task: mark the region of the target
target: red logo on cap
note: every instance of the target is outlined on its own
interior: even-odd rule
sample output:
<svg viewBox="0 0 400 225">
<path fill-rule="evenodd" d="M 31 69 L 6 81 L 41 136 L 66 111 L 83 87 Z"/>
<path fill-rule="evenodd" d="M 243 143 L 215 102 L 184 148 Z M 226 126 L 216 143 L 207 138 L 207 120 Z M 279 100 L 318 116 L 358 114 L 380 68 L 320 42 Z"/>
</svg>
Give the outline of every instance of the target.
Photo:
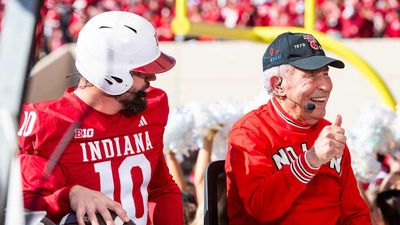
<svg viewBox="0 0 400 225">
<path fill-rule="evenodd" d="M 311 47 L 315 50 L 323 49 L 318 45 L 318 44 L 315 38 L 311 35 L 307 34 L 308 35 L 303 35 L 303 38 L 308 41 Z"/>
<path fill-rule="evenodd" d="M 280 53 L 279 49 L 271 48 L 269 51 L 269 56 L 273 56 L 279 54 Z"/>
</svg>

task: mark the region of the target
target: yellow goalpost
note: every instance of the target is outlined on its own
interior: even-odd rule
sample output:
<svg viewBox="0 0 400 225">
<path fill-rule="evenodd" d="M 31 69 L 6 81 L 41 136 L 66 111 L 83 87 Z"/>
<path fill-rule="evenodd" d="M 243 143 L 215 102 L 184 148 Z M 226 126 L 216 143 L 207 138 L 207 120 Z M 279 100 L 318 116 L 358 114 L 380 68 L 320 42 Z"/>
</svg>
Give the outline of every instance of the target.
<svg viewBox="0 0 400 225">
<path fill-rule="evenodd" d="M 186 0 L 176 0 L 176 12 L 175 17 L 172 22 L 172 29 L 175 35 L 180 36 L 190 35 L 192 36 L 207 35 L 218 38 L 229 39 L 235 39 L 246 40 L 265 43 L 270 43 L 280 34 L 287 31 L 296 32 L 303 32 L 312 33 L 321 43 L 324 48 L 329 50 L 342 57 L 349 62 L 360 71 L 362 76 L 368 80 L 376 90 L 385 104 L 392 109 L 396 111 L 396 102 L 388 87 L 378 74 L 363 58 L 340 42 L 340 40 L 335 39 L 321 32 L 315 31 L 315 0 L 305 0 L 305 10 L 304 27 L 262 27 L 258 26 L 254 27 L 243 27 L 231 29 L 226 27 L 222 24 L 216 24 L 198 23 L 190 22 L 186 13 Z"/>
</svg>

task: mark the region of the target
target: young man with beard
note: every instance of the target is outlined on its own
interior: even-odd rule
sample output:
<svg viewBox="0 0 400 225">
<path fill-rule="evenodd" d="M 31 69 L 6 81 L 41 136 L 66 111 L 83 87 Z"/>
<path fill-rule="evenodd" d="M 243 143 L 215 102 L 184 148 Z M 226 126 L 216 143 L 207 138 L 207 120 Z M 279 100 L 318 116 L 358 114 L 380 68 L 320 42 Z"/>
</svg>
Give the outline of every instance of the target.
<svg viewBox="0 0 400 225">
<path fill-rule="evenodd" d="M 324 119 L 326 105 L 333 86 L 329 74 L 329 67 L 344 68 L 344 62 L 327 57 L 318 41 L 311 34 L 297 33 L 285 33 L 278 36 L 268 47 L 262 59 L 265 85 L 272 97 L 269 102 L 246 115 L 234 125 L 231 132 L 225 168 L 227 173 L 227 208 L 230 225 L 265 225 L 269 224 L 280 225 L 335 225 L 339 224 L 354 225 L 366 225 L 371 224 L 368 207 L 360 195 L 351 166 L 350 154 L 346 144 L 345 130 L 341 126 L 342 117 L 338 115 L 333 124 Z"/>
<path fill-rule="evenodd" d="M 128 12 L 107 12 L 98 15 L 88 21 L 79 34 L 76 51 L 76 66 L 82 77 L 76 87 L 69 88 L 58 100 L 24 105 L 19 132 L 19 157 L 22 169 L 24 203 L 26 208 L 32 210 L 46 210 L 49 218 L 56 222 L 69 212 L 75 211 L 78 223 L 84 225 L 84 217 L 94 225 L 98 224 L 96 213 L 101 215 L 107 224 L 113 224 L 109 210 L 113 211 L 125 222 L 131 220 L 137 225 L 155 224 L 172 225 L 183 224 L 183 215 L 181 193 L 169 173 L 163 154 L 163 134 L 169 111 L 167 96 L 164 91 L 149 86 L 149 82 L 157 79 L 155 74 L 167 71 L 175 65 L 175 59 L 160 52 L 154 27 L 144 18 Z"/>
</svg>

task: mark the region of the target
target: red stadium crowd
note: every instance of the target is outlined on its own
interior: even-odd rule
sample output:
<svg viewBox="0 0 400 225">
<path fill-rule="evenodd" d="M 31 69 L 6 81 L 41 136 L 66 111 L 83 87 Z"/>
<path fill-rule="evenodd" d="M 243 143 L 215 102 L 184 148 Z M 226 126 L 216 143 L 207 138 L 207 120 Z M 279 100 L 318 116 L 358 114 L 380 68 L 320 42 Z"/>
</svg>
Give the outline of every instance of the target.
<svg viewBox="0 0 400 225">
<path fill-rule="evenodd" d="M 170 27 L 175 11 L 175 0 L 46 0 L 41 11 L 42 17 L 38 34 L 41 38 L 41 44 L 47 53 L 66 43 L 75 41 L 79 30 L 88 19 L 103 11 L 118 10 L 129 11 L 139 14 L 151 21 L 156 28 L 161 41 L 174 41 L 174 35 Z M 400 1 L 396 0 L 316 0 L 317 8 L 317 14 L 316 29 L 335 37 L 345 38 L 394 37 L 400 37 Z M 304 26 L 304 1 L 298 0 L 187 0 L 188 10 L 188 15 L 191 21 L 214 23 L 220 22 L 231 28 L 241 26 Z M 4 10 L 7 0 L 0 0 L 0 24 Z"/>
</svg>

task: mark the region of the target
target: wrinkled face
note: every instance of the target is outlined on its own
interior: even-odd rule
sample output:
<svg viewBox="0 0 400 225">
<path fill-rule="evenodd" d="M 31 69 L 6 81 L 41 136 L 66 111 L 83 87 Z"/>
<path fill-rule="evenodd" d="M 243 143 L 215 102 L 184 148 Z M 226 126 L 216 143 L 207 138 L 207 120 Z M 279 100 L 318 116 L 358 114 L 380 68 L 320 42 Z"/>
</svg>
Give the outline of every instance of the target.
<svg viewBox="0 0 400 225">
<path fill-rule="evenodd" d="M 284 75 L 282 84 L 284 88 L 286 97 L 294 101 L 286 101 L 286 107 L 290 115 L 299 120 L 311 124 L 315 124 L 319 120 L 325 116 L 326 110 L 326 105 L 332 89 L 332 83 L 328 73 L 329 71 L 328 65 L 316 70 L 303 70 L 295 68 Z M 315 110 L 306 110 L 305 107 L 309 102 L 315 105 Z M 298 103 L 300 104 L 295 104 L 294 102 Z"/>
<path fill-rule="evenodd" d="M 121 113 L 126 116 L 130 116 L 138 114 L 142 112 L 146 109 L 147 105 L 146 100 L 146 94 L 145 90 L 149 87 L 151 81 L 156 80 L 156 74 L 147 74 L 136 72 L 131 72 L 134 81 L 132 86 L 127 92 L 115 97 L 121 104 L 123 109 L 122 109 Z"/>
</svg>

